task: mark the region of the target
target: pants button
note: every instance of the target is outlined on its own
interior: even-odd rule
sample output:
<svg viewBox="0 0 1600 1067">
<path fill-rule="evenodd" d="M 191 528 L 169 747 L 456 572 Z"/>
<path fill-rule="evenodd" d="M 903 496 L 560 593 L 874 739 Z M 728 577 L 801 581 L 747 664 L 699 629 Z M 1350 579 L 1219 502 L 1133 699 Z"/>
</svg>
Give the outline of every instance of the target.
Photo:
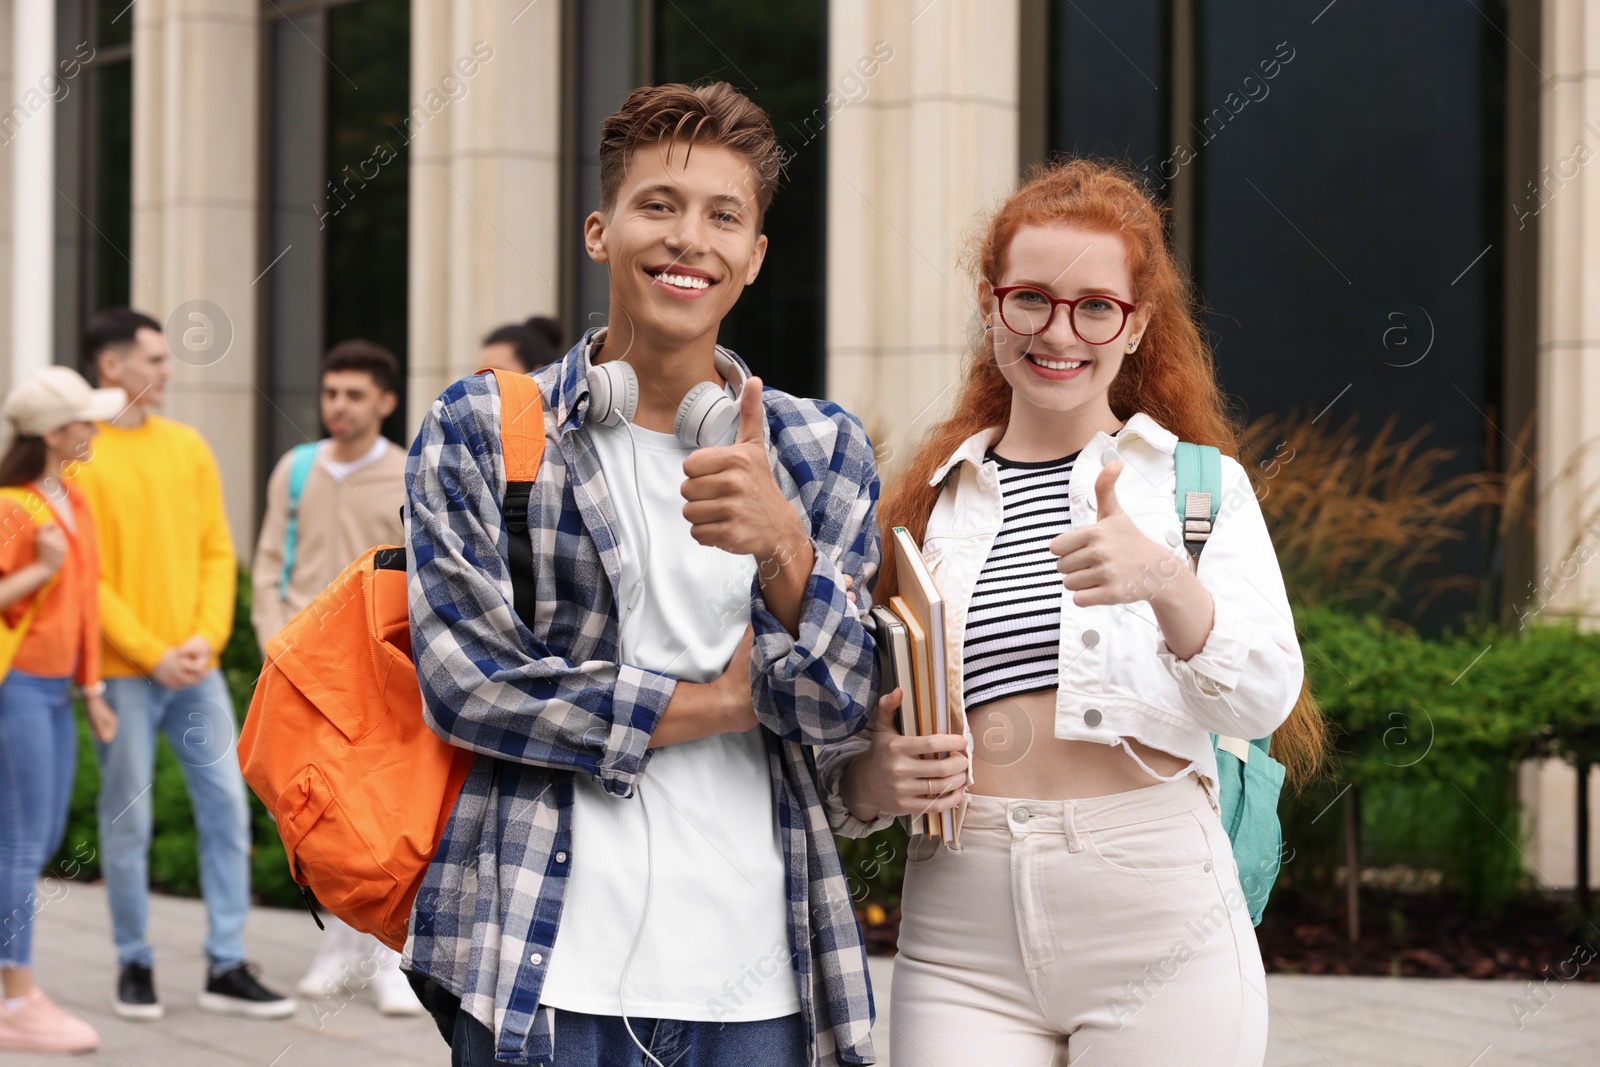
<svg viewBox="0 0 1600 1067">
<path fill-rule="evenodd" d="M 1030 816 L 1029 810 L 1023 807 L 1019 807 L 1013 810 L 1012 815 L 1013 820 L 1019 823 L 1026 823 Z"/>
</svg>

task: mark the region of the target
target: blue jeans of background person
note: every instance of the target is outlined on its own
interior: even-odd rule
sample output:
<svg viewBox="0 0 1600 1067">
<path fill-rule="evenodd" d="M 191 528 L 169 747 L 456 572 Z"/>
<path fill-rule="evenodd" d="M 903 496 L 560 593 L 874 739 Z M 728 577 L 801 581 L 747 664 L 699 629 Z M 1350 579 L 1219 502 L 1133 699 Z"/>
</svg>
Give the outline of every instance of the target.
<svg viewBox="0 0 1600 1067">
<path fill-rule="evenodd" d="M 144 677 L 107 678 L 105 696 L 119 718 L 119 728 L 111 745 L 94 744 L 102 778 L 97 807 L 103 876 L 106 883 L 119 965 L 134 963 L 153 966 L 153 951 L 145 936 L 148 916 L 148 860 L 153 817 L 152 788 L 158 732 L 165 734 L 183 772 L 199 836 L 200 880 L 210 928 L 203 948 L 214 966 L 244 961 L 242 930 L 249 908 L 250 864 L 249 807 L 236 751 L 237 727 L 231 699 L 219 670 L 213 669 L 192 687 L 172 689 Z"/>
<path fill-rule="evenodd" d="M 70 679 L 33 676 L 12 668 L 0 683 L 0 968 L 30 967 L 34 916 L 43 902 L 36 895 L 37 879 L 60 846 L 67 819 L 76 764 L 77 732 L 69 691 Z"/>
<path fill-rule="evenodd" d="M 674 1067 L 799 1067 L 806 1063 L 806 1035 L 800 1013 L 780 1018 L 747 1022 L 702 1022 L 628 1018 L 634 1034 L 660 1063 Z M 553 1033 L 555 1053 L 552 1067 L 653 1067 L 628 1034 L 621 1017 L 594 1015 L 556 1009 Z M 458 1013 L 452 1043 L 452 1067 L 495 1067 L 495 1039 L 490 1030 L 464 1010 Z"/>
</svg>

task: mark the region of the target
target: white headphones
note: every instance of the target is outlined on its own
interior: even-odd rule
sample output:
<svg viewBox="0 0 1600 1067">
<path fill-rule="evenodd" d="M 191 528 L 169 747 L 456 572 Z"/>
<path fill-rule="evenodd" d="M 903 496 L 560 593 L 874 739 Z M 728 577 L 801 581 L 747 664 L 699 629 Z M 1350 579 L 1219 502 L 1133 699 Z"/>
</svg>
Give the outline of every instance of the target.
<svg viewBox="0 0 1600 1067">
<path fill-rule="evenodd" d="M 695 448 L 731 444 L 736 437 L 739 406 L 718 382 L 704 381 L 693 386 L 682 400 L 673 421 L 673 433 L 684 445 Z M 639 390 L 638 379 L 632 366 L 625 359 L 614 359 L 591 367 L 587 374 L 590 396 L 585 418 L 605 426 L 613 426 L 632 421 L 637 409 Z M 714 369 L 738 392 L 742 392 L 746 375 L 737 362 L 719 348 L 714 353 Z"/>
</svg>

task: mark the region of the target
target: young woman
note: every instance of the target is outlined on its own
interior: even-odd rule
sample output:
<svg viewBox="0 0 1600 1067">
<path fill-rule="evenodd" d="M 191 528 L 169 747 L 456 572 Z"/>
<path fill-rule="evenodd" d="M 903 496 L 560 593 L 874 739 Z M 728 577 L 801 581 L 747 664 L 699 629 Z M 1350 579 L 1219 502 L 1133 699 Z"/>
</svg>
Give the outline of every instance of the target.
<svg viewBox="0 0 1600 1067">
<path fill-rule="evenodd" d="M 0 461 L 0 614 L 15 653 L 0 685 L 0 984 L 0 1050 L 79 1052 L 96 1049 L 99 1036 L 89 1024 L 59 1008 L 33 983 L 32 938 L 36 912 L 48 903 L 35 890 L 39 876 L 61 845 L 76 766 L 77 733 L 68 686 L 75 681 L 83 694 L 93 736 L 109 742 L 116 732 L 116 717 L 102 695 L 98 617 L 98 553 L 90 509 L 70 478 L 77 464 L 87 459 L 95 421 L 113 418 L 126 401 L 122 389 L 95 389 L 69 368 L 50 367 L 21 381 L 6 399 L 4 410 L 14 434 Z"/>
<path fill-rule="evenodd" d="M 1041 170 L 1002 205 L 989 223 L 976 259 L 981 330 L 954 414 L 933 430 L 881 507 L 881 527 L 911 530 L 946 604 L 947 694 L 960 734 L 904 738 L 892 726 L 899 689 L 882 698 L 873 727 L 819 755 L 834 830 L 860 837 L 905 814 L 956 809 L 961 821 L 958 851 L 917 837 L 907 861 L 892 1002 L 895 1055 L 929 1067 L 970 1063 L 1063 1064 L 1090 1051 L 1097 1067 L 1180 1062 L 1198 1067 L 1262 1063 L 1268 1026 L 1262 962 L 1218 806 L 1211 732 L 1250 739 L 1274 733 L 1274 756 L 1302 769 L 1321 749 L 1321 721 L 1303 686 L 1303 664 L 1275 552 L 1244 468 L 1185 281 L 1164 242 L 1160 212 L 1135 182 L 1117 169 L 1080 159 Z M 1174 446 L 1180 440 L 1217 446 L 1224 454 L 1221 511 L 1192 571 L 1175 502 Z M 897 593 L 897 573 L 888 550 L 874 602 Z"/>
</svg>

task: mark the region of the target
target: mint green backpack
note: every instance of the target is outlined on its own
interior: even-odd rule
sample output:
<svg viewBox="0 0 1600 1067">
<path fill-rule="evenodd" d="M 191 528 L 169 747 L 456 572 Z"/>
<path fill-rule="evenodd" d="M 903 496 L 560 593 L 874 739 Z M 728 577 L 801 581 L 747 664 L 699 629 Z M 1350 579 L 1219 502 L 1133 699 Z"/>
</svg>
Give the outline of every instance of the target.
<svg viewBox="0 0 1600 1067">
<path fill-rule="evenodd" d="M 1281 864 L 1282 840 L 1277 808 L 1285 773 L 1283 765 L 1268 755 L 1270 737 L 1248 740 L 1212 734 L 1217 758 L 1221 819 L 1231 841 L 1252 923 L 1258 926 Z M 1218 448 L 1183 442 L 1176 446 L 1176 510 L 1184 525 L 1184 542 L 1195 569 L 1221 504 L 1221 466 Z"/>
</svg>

